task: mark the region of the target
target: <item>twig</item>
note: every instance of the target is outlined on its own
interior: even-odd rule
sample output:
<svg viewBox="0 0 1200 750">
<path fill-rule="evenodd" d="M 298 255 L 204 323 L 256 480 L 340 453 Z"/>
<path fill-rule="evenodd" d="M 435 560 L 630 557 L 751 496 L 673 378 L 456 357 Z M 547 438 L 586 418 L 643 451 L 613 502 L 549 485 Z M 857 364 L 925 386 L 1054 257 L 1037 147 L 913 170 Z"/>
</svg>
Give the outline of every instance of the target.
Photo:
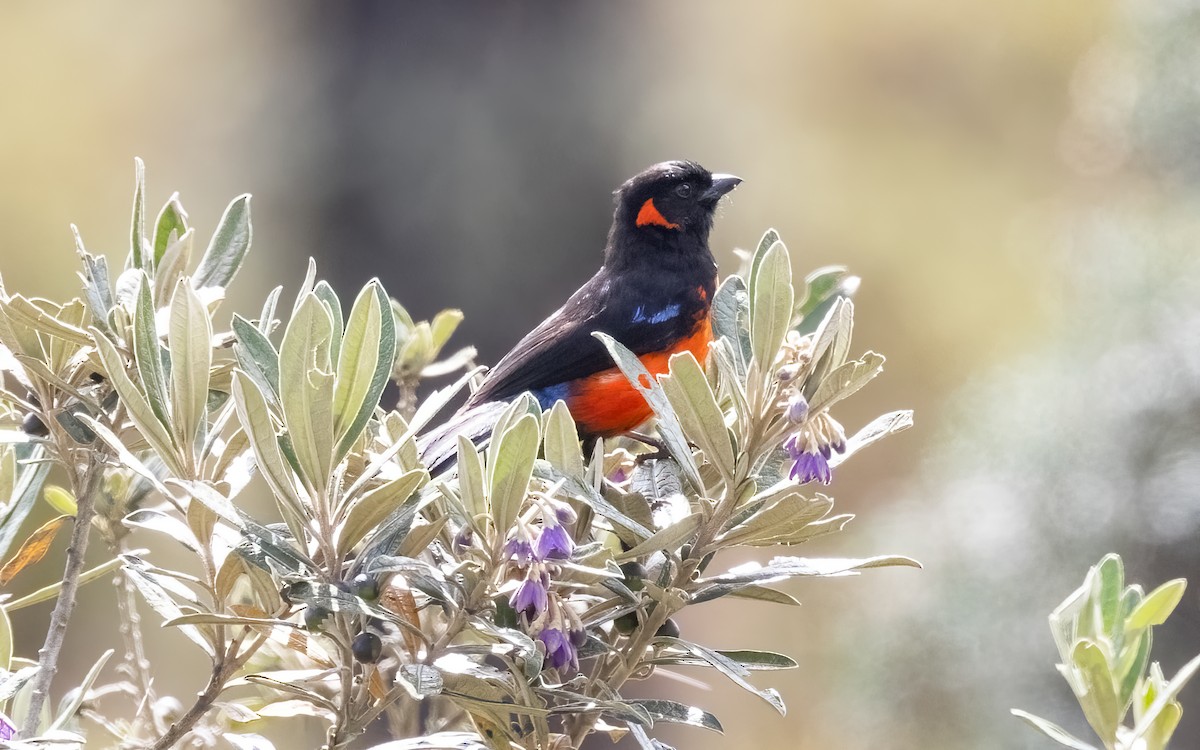
<svg viewBox="0 0 1200 750">
<path fill-rule="evenodd" d="M 167 732 L 154 743 L 151 750 L 167 750 L 189 733 L 197 722 L 202 718 L 216 701 L 229 679 L 269 638 L 269 633 L 259 635 L 242 653 L 238 653 L 245 638 L 251 632 L 249 627 L 244 627 L 239 635 L 232 640 L 224 653 L 220 653 L 211 671 L 209 680 L 205 688 L 188 711 L 168 728 Z"/>
<path fill-rule="evenodd" d="M 75 485 L 82 490 L 76 493 L 77 509 L 70 544 L 66 552 L 67 559 L 60 593 L 53 611 L 45 642 L 39 652 L 39 670 L 33 680 L 29 707 L 21 728 L 21 737 L 26 738 L 34 736 L 37 730 L 39 719 L 57 669 L 57 665 L 69 621 L 75 607 L 79 576 L 82 571 L 92 519 L 95 513 L 95 494 L 102 472 L 99 461 L 89 461 L 80 482 Z"/>
</svg>

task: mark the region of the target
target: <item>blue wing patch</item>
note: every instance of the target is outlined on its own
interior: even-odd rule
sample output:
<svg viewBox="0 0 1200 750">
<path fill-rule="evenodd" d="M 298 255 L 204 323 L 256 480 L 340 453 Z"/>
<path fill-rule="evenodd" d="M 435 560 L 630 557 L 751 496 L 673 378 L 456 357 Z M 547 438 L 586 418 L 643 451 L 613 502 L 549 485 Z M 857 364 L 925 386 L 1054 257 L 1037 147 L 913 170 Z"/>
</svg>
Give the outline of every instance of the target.
<svg viewBox="0 0 1200 750">
<path fill-rule="evenodd" d="M 570 383 L 563 383 L 553 386 L 549 386 L 531 391 L 531 395 L 535 397 L 543 411 L 551 409 L 556 401 L 561 400 L 566 401 L 569 395 Z"/>
<path fill-rule="evenodd" d="M 647 314 L 644 306 L 638 306 L 635 310 L 632 320 L 633 323 L 640 323 L 661 324 L 679 315 L 681 310 L 681 305 L 677 303 L 667 306 L 655 313 L 648 315 Z"/>
</svg>

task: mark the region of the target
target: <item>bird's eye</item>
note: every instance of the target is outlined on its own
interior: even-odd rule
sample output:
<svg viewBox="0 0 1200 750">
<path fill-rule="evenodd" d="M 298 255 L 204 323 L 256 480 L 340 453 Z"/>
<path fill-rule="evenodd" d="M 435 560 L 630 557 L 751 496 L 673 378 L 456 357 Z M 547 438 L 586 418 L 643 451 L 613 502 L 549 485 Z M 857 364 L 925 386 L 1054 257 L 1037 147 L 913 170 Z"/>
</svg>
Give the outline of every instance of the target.
<svg viewBox="0 0 1200 750">
<path fill-rule="evenodd" d="M 682 183 L 675 188 L 675 193 L 679 198 L 686 199 L 690 197 L 692 193 L 692 186 L 688 183 Z"/>
</svg>

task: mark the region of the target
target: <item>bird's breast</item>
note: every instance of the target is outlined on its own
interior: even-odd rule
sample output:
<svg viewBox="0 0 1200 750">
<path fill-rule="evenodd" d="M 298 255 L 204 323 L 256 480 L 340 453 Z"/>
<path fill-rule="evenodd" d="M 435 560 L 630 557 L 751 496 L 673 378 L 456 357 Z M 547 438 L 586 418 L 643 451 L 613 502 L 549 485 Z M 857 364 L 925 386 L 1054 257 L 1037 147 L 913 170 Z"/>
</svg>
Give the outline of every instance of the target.
<svg viewBox="0 0 1200 750">
<path fill-rule="evenodd" d="M 652 410 L 639 391 L 632 386 L 621 371 L 615 367 L 565 384 L 563 394 L 582 435 L 608 437 L 628 432 L 644 422 L 651 416 Z M 713 339 L 710 319 L 706 311 L 698 319 L 690 333 L 662 350 L 639 355 L 639 359 L 650 374 L 655 378 L 667 372 L 670 357 L 679 352 L 690 351 L 702 365 L 706 360 L 709 342 Z"/>
</svg>

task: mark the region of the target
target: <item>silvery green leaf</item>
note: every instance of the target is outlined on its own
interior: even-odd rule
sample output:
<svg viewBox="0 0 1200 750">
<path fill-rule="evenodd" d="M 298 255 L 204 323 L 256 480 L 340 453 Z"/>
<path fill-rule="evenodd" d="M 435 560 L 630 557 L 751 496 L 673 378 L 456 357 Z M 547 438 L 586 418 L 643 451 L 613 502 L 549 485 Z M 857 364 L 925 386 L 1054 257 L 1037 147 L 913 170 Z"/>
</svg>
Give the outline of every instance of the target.
<svg viewBox="0 0 1200 750">
<path fill-rule="evenodd" d="M 338 548 L 347 553 L 372 530 L 408 500 L 428 479 L 428 473 L 421 469 L 408 472 L 359 497 L 347 510 L 344 521 L 338 531 Z"/>
<path fill-rule="evenodd" d="M 488 466 L 495 463 L 498 447 L 495 437 L 504 433 L 519 419 L 527 414 L 535 417 L 541 423 L 542 414 L 539 403 L 528 393 L 524 393 L 507 404 L 494 421 L 486 454 Z M 486 404 L 480 406 L 486 409 Z"/>
<path fill-rule="evenodd" d="M 1100 738 L 1107 743 L 1115 741 L 1117 729 L 1121 721 L 1123 712 L 1115 695 L 1113 675 L 1103 648 L 1092 640 L 1083 638 L 1076 641 L 1071 653 L 1071 663 L 1082 672 L 1082 680 L 1087 689 L 1083 694 L 1076 693 L 1086 719 Z"/>
<path fill-rule="evenodd" d="M 763 256 L 755 271 L 756 275 L 752 284 L 750 305 L 751 313 L 750 333 L 753 356 L 765 374 L 771 371 L 777 353 L 791 325 L 793 302 L 790 259 L 786 247 L 778 241 Z"/>
<path fill-rule="evenodd" d="M 797 330 L 802 334 L 812 333 L 838 298 L 851 298 L 856 293 L 861 281 L 859 277 L 849 274 L 846 268 L 841 266 L 829 266 L 817 269 L 807 275 L 805 279 L 805 296 L 797 305 L 795 316 L 800 320 Z"/>
<path fill-rule="evenodd" d="M 112 431 L 89 415 L 81 414 L 77 417 L 83 422 L 107 445 L 112 448 L 123 467 L 128 468 L 148 482 L 156 490 L 165 497 L 172 497 L 171 493 L 162 482 L 159 476 L 133 454 Z M 175 453 L 170 453 L 165 458 L 159 455 L 165 466 L 169 468 L 177 464 Z M 153 449 L 155 444 L 152 440 L 146 439 Z"/>
<path fill-rule="evenodd" d="M 269 336 L 274 328 L 275 320 L 275 316 L 279 299 L 283 290 L 283 286 L 276 286 L 268 295 L 264 303 L 257 325 L 258 330 L 265 336 Z"/>
<path fill-rule="evenodd" d="M 561 483 L 562 491 L 590 507 L 596 514 L 605 518 L 619 527 L 623 527 L 633 533 L 639 541 L 648 538 L 652 532 L 646 525 L 636 520 L 608 500 L 589 483 L 578 478 L 563 474 L 555 467 L 547 461 L 538 460 L 535 464 L 535 475 L 552 485 Z M 638 502 L 645 506 L 645 502 L 639 498 Z"/>
<path fill-rule="evenodd" d="M 0 604 L 0 669 L 6 672 L 10 669 L 13 652 L 13 634 L 10 619 L 4 606 Z M 0 698 L 0 703 L 5 699 Z"/>
<path fill-rule="evenodd" d="M 434 351 L 440 351 L 446 344 L 463 320 L 464 316 L 461 310 L 453 309 L 446 309 L 437 313 L 430 323 L 430 329 Z"/>
<path fill-rule="evenodd" d="M 145 170 L 143 161 L 135 156 L 135 188 L 130 239 L 130 265 L 136 269 L 148 269 L 151 265 L 145 255 L 147 246 L 145 234 Z"/>
<path fill-rule="evenodd" d="M 739 663 L 715 651 L 693 643 L 676 638 L 658 637 L 654 639 L 654 644 L 670 647 L 697 657 L 718 670 L 740 687 L 760 697 L 764 700 L 782 715 L 786 715 L 786 708 L 777 690 L 769 689 L 759 690 L 746 679 L 750 672 Z"/>
<path fill-rule="evenodd" d="M 1076 738 L 1057 725 L 1047 720 L 1018 709 L 1011 709 L 1011 713 L 1040 731 L 1045 735 L 1059 744 L 1074 750 L 1098 750 L 1094 747 Z"/>
<path fill-rule="evenodd" d="M 308 293 L 287 327 L 280 350 L 280 395 L 285 425 L 303 477 L 310 488 L 322 487 L 328 482 L 332 467 L 333 451 L 333 422 L 332 409 L 334 378 L 330 351 L 333 322 L 324 304 L 314 294 Z"/>
<path fill-rule="evenodd" d="M 37 664 L 29 666 L 21 667 L 13 671 L 3 671 L 0 675 L 0 704 L 9 701 L 39 670 Z M 7 628 L 7 617 L 3 608 L 0 608 L 0 639 L 10 637 L 11 633 Z M 8 660 L 3 658 L 5 650 L 0 646 L 0 664 L 8 664 Z"/>
<path fill-rule="evenodd" d="M 122 524 L 130 528 L 140 528 L 149 530 L 176 541 L 192 552 L 198 553 L 198 547 L 195 539 L 189 528 L 177 516 L 152 508 L 140 508 L 125 516 L 122 520 Z"/>
<path fill-rule="evenodd" d="M 901 410 L 880 416 L 856 433 L 846 441 L 846 450 L 840 454 L 834 453 L 829 462 L 831 467 L 836 467 L 853 455 L 864 448 L 887 436 L 907 429 L 913 425 L 913 412 L 909 410 Z"/>
<path fill-rule="evenodd" d="M 1185 579 L 1174 579 L 1159 586 L 1142 600 L 1126 620 L 1125 629 L 1129 631 L 1163 624 L 1171 614 L 1182 599 L 1187 583 Z"/>
<path fill-rule="evenodd" d="M 228 743 L 238 750 L 276 750 L 275 745 L 268 739 L 259 734 L 249 733 L 244 733 L 222 732 L 221 735 Z"/>
<path fill-rule="evenodd" d="M 127 575 L 127 579 L 131 582 L 150 606 L 166 621 L 182 616 L 183 612 L 164 586 L 164 579 L 139 558 L 132 555 L 121 555 L 125 563 L 123 569 Z M 213 651 L 212 644 L 197 626 L 186 625 L 180 627 L 180 631 L 207 653 L 211 655 Z"/>
<path fill-rule="evenodd" d="M 834 369 L 822 380 L 809 403 L 810 412 L 814 413 L 831 406 L 858 391 L 882 372 L 885 357 L 869 350 L 861 359 L 849 361 Z"/>
<path fill-rule="evenodd" d="M 735 363 L 735 357 L 732 353 L 733 347 L 727 339 L 716 339 L 710 345 L 710 352 L 718 372 L 721 389 L 720 393 L 731 398 L 735 418 L 741 420 L 750 414 L 745 385 L 747 373 L 744 369 L 739 370 L 739 365 Z"/>
<path fill-rule="evenodd" d="M 440 496 L 436 489 L 427 485 L 422 490 L 411 496 L 408 500 L 395 510 L 366 537 L 364 549 L 356 561 L 355 570 L 359 570 L 364 564 L 369 567 L 377 562 L 384 556 L 392 554 L 405 539 L 412 527 L 416 514 Z"/>
<path fill-rule="evenodd" d="M 722 536 L 719 541 L 727 545 L 761 543 L 776 537 L 786 537 L 825 517 L 834 505 L 831 499 L 821 495 L 811 498 L 804 496 L 798 486 L 785 484 L 782 492 L 773 496 L 769 506 L 756 513 Z"/>
<path fill-rule="evenodd" d="M 173 286 L 184 274 L 191 261 L 192 249 L 195 231 L 189 228 L 183 235 L 171 242 L 167 247 L 161 257 L 156 263 L 154 282 L 154 294 L 156 299 L 164 299 L 171 293 Z"/>
<path fill-rule="evenodd" d="M 1163 689 L 1159 691 L 1154 701 L 1137 721 L 1134 727 L 1133 736 L 1128 740 L 1132 743 L 1150 731 L 1158 720 L 1160 716 L 1175 700 L 1181 690 L 1192 678 L 1200 668 L 1200 656 L 1197 656 L 1183 666 Z"/>
<path fill-rule="evenodd" d="M 766 231 L 758 244 L 754 253 L 751 258 L 749 267 L 746 274 L 746 282 L 748 286 L 748 303 L 751 314 L 756 304 L 758 276 L 760 267 L 768 251 L 777 244 L 783 244 L 778 231 L 772 228 Z"/>
<path fill-rule="evenodd" d="M 1143 630 L 1126 643 L 1118 659 L 1114 676 L 1117 680 L 1117 695 L 1118 705 L 1123 706 L 1123 711 L 1129 707 L 1137 685 L 1142 677 L 1149 662 L 1150 649 L 1152 640 L 1150 630 Z"/>
<path fill-rule="evenodd" d="M 107 266 L 107 259 L 103 256 L 94 256 L 86 252 L 80 235 L 75 225 L 71 225 L 76 244 L 77 252 L 84 266 L 81 275 L 84 285 L 85 294 L 92 317 L 92 325 L 107 334 L 111 330 L 109 315 L 114 305 Z"/>
<path fill-rule="evenodd" d="M 130 418 L 142 436 L 176 475 L 183 473 L 178 463 L 176 451 L 171 436 L 141 391 L 133 382 L 125 371 L 122 357 L 113 343 L 97 330 L 93 329 L 97 352 L 110 382 L 122 401 Z M 81 419 L 103 438 L 105 433 L 96 429 L 96 424 L 81 415 Z"/>
<path fill-rule="evenodd" d="M 281 508 L 286 508 L 285 517 L 293 519 L 288 526 L 295 526 L 297 520 L 306 516 L 304 505 L 296 490 L 291 471 L 283 457 L 268 405 L 263 395 L 245 373 L 235 370 L 232 380 L 232 393 L 240 424 L 245 431 L 253 448 L 257 464 Z M 293 534 L 299 533 L 297 529 L 293 529 Z"/>
<path fill-rule="evenodd" d="M 114 653 L 114 649 L 108 649 L 93 665 L 77 688 L 72 689 L 63 703 L 53 721 L 47 730 L 46 734 L 56 732 L 73 719 L 85 700 L 99 676 L 100 671 Z"/>
<path fill-rule="evenodd" d="M 494 451 L 489 447 L 490 460 L 487 469 L 491 514 L 498 533 L 504 534 L 512 527 L 519 513 L 527 492 L 538 450 L 539 437 L 538 420 L 531 414 L 524 414 L 503 433 L 493 438 Z"/>
<path fill-rule="evenodd" d="M 404 682 L 412 687 L 417 697 L 423 698 L 439 695 L 442 691 L 444 685 L 441 674 L 436 668 L 421 664 L 409 664 L 401 668 L 398 675 Z"/>
<path fill-rule="evenodd" d="M 168 248 L 172 243 L 172 232 L 176 241 L 181 240 L 188 231 L 187 214 L 179 200 L 178 192 L 172 194 L 159 213 L 155 223 L 153 250 L 153 257 L 156 274 L 161 274 L 162 262 Z"/>
<path fill-rule="evenodd" d="M 482 737 L 474 732 L 463 732 L 449 731 L 434 733 L 415 738 L 387 742 L 374 746 L 372 750 L 489 750 Z"/>
<path fill-rule="evenodd" d="M 813 336 L 813 343 L 811 356 L 812 364 L 804 385 L 803 394 L 811 403 L 817 389 L 828 374 L 845 362 L 852 332 L 853 320 L 853 305 L 848 299 L 838 298 L 833 304 Z"/>
<path fill-rule="evenodd" d="M 232 327 L 236 340 L 234 348 L 239 367 L 255 384 L 270 403 L 279 405 L 279 356 L 274 346 L 261 329 L 255 326 L 236 313 L 233 317 Z"/>
<path fill-rule="evenodd" d="M 155 306 L 152 298 L 150 278 L 143 273 L 139 277 L 139 286 L 133 326 L 133 346 L 136 365 L 147 400 L 154 413 L 164 427 L 170 425 L 170 417 L 167 405 L 167 392 L 162 355 L 155 318 Z"/>
<path fill-rule="evenodd" d="M 742 588 L 729 592 L 729 597 L 793 606 L 801 606 L 801 602 L 791 595 L 770 587 L 754 585 L 749 585 Z"/>
<path fill-rule="evenodd" d="M 711 316 L 714 338 L 727 340 L 729 346 L 728 353 L 738 382 L 746 378 L 747 364 L 752 354 L 749 332 L 749 297 L 744 281 L 738 275 L 729 275 L 719 286 L 713 298 Z"/>
<path fill-rule="evenodd" d="M 234 199 L 225 210 L 192 279 L 193 286 L 197 288 L 210 287 L 226 288 L 239 269 L 251 244 L 252 232 L 250 213 L 250 195 L 244 194 Z"/>
<path fill-rule="evenodd" d="M 776 557 L 766 564 L 752 562 L 737 566 L 727 573 L 700 580 L 695 583 L 691 603 L 698 603 L 724 596 L 749 584 L 765 584 L 797 577 L 830 577 L 852 575 L 866 569 L 891 566 L 921 567 L 917 561 L 903 556 L 878 556 L 864 559 Z"/>
<path fill-rule="evenodd" d="M 338 366 L 333 405 L 335 439 L 338 447 L 334 460 L 340 460 L 363 431 L 378 404 L 389 377 L 395 351 L 395 334 L 386 294 L 377 280 L 372 280 L 361 292 L 355 302 L 349 317 Z"/>
<path fill-rule="evenodd" d="M 240 530 L 244 541 L 234 550 L 247 562 L 263 571 L 277 575 L 281 573 L 290 577 L 310 577 L 316 574 L 317 565 L 295 546 L 295 537 L 289 538 L 260 524 L 244 512 L 238 511 L 241 518 Z"/>
<path fill-rule="evenodd" d="M 675 748 L 649 736 L 643 724 L 629 720 L 626 724 L 630 735 L 635 741 L 641 750 L 675 750 Z"/>
<path fill-rule="evenodd" d="M 773 652 L 756 650 L 717 650 L 716 653 L 738 665 L 748 671 L 774 671 L 798 668 L 799 664 L 793 659 L 785 655 Z M 709 662 L 688 652 L 682 653 L 668 651 L 648 660 L 647 663 L 670 665 L 709 666 Z"/>
<path fill-rule="evenodd" d="M 11 325 L 22 324 L 38 335 L 62 340 L 84 348 L 92 343 L 89 334 L 81 328 L 82 316 L 75 317 L 77 324 L 72 324 L 56 316 L 62 309 L 43 300 L 32 300 L 18 294 L 9 296 L 3 307 Z M 42 346 L 34 346 L 26 353 L 41 359 L 43 354 Z M 10 347 L 17 351 L 25 347 Z"/>
<path fill-rule="evenodd" d="M 469 519 L 474 523 L 476 517 L 487 514 L 487 501 L 482 460 L 473 443 L 466 436 L 458 435 L 458 488 Z"/>
<path fill-rule="evenodd" d="M 659 382 L 679 419 L 685 434 L 692 439 L 724 476 L 731 477 L 735 471 L 736 459 L 724 417 L 702 369 L 691 352 L 682 352 L 671 357 L 669 363 L 669 373 L 660 377 Z"/>
<path fill-rule="evenodd" d="M 1 455 L 11 492 L 0 498 L 0 558 L 7 558 L 8 551 L 40 495 L 47 475 L 52 464 L 42 460 L 46 449 L 37 445 L 24 444 L 3 447 Z"/>
<path fill-rule="evenodd" d="M 181 454 L 191 455 L 193 461 L 199 459 L 199 445 L 203 441 L 212 352 L 211 347 L 212 329 L 207 310 L 191 286 L 182 277 L 176 285 L 170 305 L 170 318 L 168 342 L 171 359 L 171 382 L 172 424 Z"/>
<path fill-rule="evenodd" d="M 561 400 L 555 402 L 545 420 L 544 452 L 547 460 L 557 469 L 566 475 L 582 478 L 584 473 L 584 465 L 577 428 L 565 403 Z"/>
<path fill-rule="evenodd" d="M 314 286 L 313 293 L 324 303 L 333 322 L 330 348 L 331 354 L 331 362 L 339 362 L 344 327 L 344 323 L 340 299 L 327 281 L 321 280 Z"/>
<path fill-rule="evenodd" d="M 694 513 L 656 532 L 647 539 L 628 550 L 615 555 L 614 559 L 618 561 L 633 560 L 657 551 L 662 551 L 673 553 L 680 549 L 684 544 L 690 541 L 704 521 L 702 514 Z"/>
<path fill-rule="evenodd" d="M 1122 634 L 1119 626 L 1123 626 L 1120 602 L 1125 580 L 1123 562 L 1118 555 L 1111 553 L 1104 556 L 1097 567 L 1097 576 L 1093 578 L 1094 585 L 1092 595 L 1097 608 L 1101 630 L 1095 634 L 1111 636 L 1114 641 Z"/>
<path fill-rule="evenodd" d="M 634 698 L 629 701 L 648 712 L 655 722 L 664 722 L 682 724 L 705 729 L 719 733 L 723 733 L 723 728 L 716 716 L 709 712 L 694 706 L 687 705 L 670 700 Z"/>
<path fill-rule="evenodd" d="M 601 332 L 594 332 L 593 336 L 603 343 L 626 378 L 646 400 L 659 420 L 658 430 L 661 438 L 672 455 L 680 465 L 688 481 L 697 492 L 703 493 L 705 489 L 689 445 L 673 407 L 656 378 L 652 377 L 638 358 L 619 342 L 610 336 Z"/>
</svg>

